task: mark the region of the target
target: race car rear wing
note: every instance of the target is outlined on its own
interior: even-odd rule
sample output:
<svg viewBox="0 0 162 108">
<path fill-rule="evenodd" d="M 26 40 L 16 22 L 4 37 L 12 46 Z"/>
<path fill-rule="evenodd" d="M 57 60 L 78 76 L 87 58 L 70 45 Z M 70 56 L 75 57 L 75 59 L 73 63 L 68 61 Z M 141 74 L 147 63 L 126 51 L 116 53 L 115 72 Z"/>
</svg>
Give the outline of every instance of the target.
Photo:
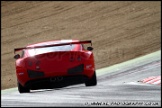
<svg viewBox="0 0 162 108">
<path fill-rule="evenodd" d="M 90 43 L 92 47 L 92 44 L 91 40 L 87 40 L 85 41 L 71 42 L 63 43 L 57 44 L 45 45 L 32 47 L 28 47 L 16 48 L 14 49 L 14 53 L 21 50 L 25 49 L 29 49 L 42 48 L 47 47 L 60 46 L 66 45 L 79 44 L 86 44 Z"/>
</svg>

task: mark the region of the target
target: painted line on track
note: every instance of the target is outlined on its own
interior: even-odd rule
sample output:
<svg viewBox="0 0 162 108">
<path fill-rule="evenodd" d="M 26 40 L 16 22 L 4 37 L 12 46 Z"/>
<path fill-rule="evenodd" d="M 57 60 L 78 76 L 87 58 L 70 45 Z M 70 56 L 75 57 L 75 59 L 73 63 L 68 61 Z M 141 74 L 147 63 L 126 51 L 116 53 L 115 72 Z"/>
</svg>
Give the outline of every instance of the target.
<svg viewBox="0 0 162 108">
<path fill-rule="evenodd" d="M 119 70 L 125 71 L 130 69 L 131 68 L 139 67 L 146 64 L 150 63 L 154 61 L 158 61 L 161 60 L 161 50 L 160 50 L 158 51 L 157 51 L 153 53 L 140 57 L 134 59 L 121 63 L 111 66 L 99 69 L 95 72 L 97 72 L 97 76 L 104 75 L 102 74 L 110 73 L 118 71 L 120 72 Z"/>
<path fill-rule="evenodd" d="M 146 78 L 140 81 L 140 82 L 149 84 L 160 85 L 161 83 L 161 76 L 153 76 Z"/>
</svg>

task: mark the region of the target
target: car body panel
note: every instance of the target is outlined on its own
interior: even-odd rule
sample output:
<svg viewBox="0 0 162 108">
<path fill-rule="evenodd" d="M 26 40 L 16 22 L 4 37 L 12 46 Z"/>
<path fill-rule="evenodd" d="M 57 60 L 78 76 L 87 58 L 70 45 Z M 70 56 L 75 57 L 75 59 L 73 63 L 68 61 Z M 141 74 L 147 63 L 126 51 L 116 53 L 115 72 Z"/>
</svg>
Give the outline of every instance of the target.
<svg viewBox="0 0 162 108">
<path fill-rule="evenodd" d="M 57 51 L 46 51 L 42 52 L 36 53 L 32 55 L 31 52 L 36 52 L 36 50 L 35 49 L 29 50 L 31 49 L 23 49 L 24 52 L 23 57 L 20 58 L 15 61 L 16 73 L 18 82 L 23 86 L 25 86 L 27 82 L 34 80 L 37 80 L 46 78 L 50 78 L 60 76 L 66 76 L 83 75 L 87 77 L 87 78 L 91 78 L 94 73 L 95 69 L 94 60 L 94 56 L 92 52 L 84 49 L 81 44 L 74 44 L 74 46 L 68 46 L 68 47 L 73 49 L 62 50 L 63 47 L 56 46 L 55 49 L 58 47 L 62 49 L 59 50 Z M 45 45 L 49 45 L 53 43 L 79 42 L 79 40 L 62 40 L 64 41 L 56 40 L 58 41 L 53 41 L 43 42 L 35 44 L 29 45 L 26 47 L 32 47 Z"/>
</svg>

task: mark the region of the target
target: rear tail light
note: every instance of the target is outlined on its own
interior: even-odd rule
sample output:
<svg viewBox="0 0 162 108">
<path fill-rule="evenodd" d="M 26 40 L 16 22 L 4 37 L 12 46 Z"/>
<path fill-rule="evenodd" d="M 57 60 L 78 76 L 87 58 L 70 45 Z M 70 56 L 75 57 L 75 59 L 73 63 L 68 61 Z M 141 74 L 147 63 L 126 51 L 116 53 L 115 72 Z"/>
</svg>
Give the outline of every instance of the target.
<svg viewBox="0 0 162 108">
<path fill-rule="evenodd" d="M 80 56 L 76 59 L 79 61 L 81 61 L 81 57 Z"/>
</svg>

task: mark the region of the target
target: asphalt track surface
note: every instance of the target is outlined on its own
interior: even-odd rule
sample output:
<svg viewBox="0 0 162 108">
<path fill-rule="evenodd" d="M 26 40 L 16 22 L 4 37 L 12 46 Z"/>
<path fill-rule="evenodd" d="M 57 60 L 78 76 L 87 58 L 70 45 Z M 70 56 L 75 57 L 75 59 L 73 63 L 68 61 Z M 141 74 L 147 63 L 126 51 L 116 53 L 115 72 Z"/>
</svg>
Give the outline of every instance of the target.
<svg viewBox="0 0 162 108">
<path fill-rule="evenodd" d="M 84 84 L 72 85 L 67 87 L 51 89 L 39 90 L 32 90 L 31 93 L 27 93 L 21 94 L 17 91 L 17 88 L 2 91 L 1 99 L 1 106 L 4 107 L 8 106 L 17 107 L 25 107 L 23 106 L 31 107 L 38 106 L 36 107 L 43 106 L 45 107 L 50 106 L 54 107 L 61 106 L 76 106 L 89 107 L 93 106 L 97 107 L 104 106 L 155 106 L 161 106 L 161 85 L 146 84 L 144 83 L 138 82 L 138 81 L 151 76 L 157 76 L 161 75 L 161 59 L 160 55 L 161 51 L 156 52 L 156 53 L 147 56 L 139 58 L 120 64 L 118 64 L 114 66 L 108 68 L 97 70 L 97 78 L 98 82 L 97 86 L 85 87 L 85 85 Z"/>
</svg>

